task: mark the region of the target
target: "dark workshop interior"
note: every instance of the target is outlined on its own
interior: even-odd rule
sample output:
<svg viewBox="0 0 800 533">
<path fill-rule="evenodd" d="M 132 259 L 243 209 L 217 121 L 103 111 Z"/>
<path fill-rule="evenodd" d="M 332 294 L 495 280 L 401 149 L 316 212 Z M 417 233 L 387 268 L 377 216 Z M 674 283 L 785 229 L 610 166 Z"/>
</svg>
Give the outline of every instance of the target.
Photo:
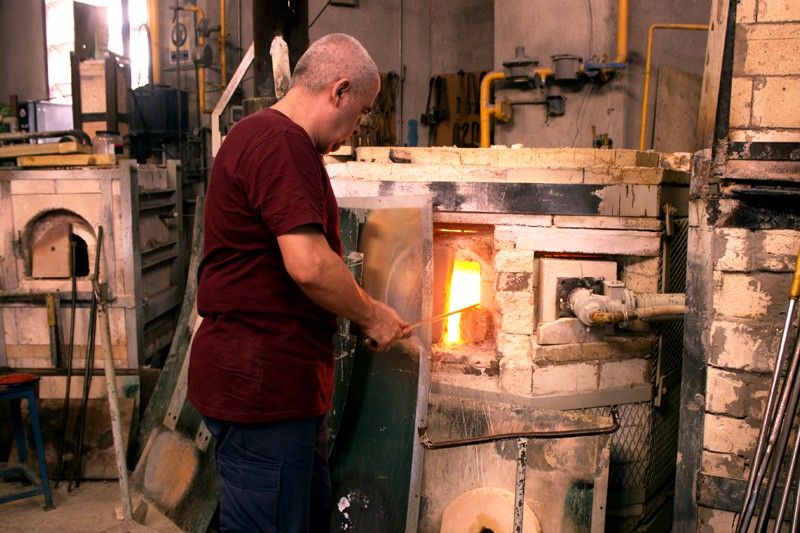
<svg viewBox="0 0 800 533">
<path fill-rule="evenodd" d="M 322 157 L 339 205 L 345 264 L 370 296 L 387 302 L 415 327 L 410 337 L 379 353 L 342 317 L 335 336 L 335 383 L 327 430 L 335 531 L 449 533 L 800 531 L 800 340 L 798 336 L 800 277 L 800 3 L 796 0 L 283 0 L 0 0 L 0 529 L 7 531 L 217 531 L 219 492 L 214 437 L 186 396 L 190 345 L 200 322 L 196 305 L 198 265 L 202 256 L 205 191 L 219 146 L 238 121 L 278 102 L 288 88 L 290 72 L 310 43 L 329 33 L 347 33 L 363 43 L 380 70 L 381 88 L 374 105 L 348 144 Z"/>
</svg>

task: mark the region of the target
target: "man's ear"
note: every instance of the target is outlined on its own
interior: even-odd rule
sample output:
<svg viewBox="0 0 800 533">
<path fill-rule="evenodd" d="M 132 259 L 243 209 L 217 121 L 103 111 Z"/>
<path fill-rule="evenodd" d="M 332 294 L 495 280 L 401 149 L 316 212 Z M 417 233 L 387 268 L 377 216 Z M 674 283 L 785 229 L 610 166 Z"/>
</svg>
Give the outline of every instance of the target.
<svg viewBox="0 0 800 533">
<path fill-rule="evenodd" d="M 344 78 L 337 81 L 334 85 L 333 90 L 333 94 L 334 100 L 338 105 L 338 103 L 345 93 L 349 92 L 352 85 L 349 79 Z"/>
</svg>

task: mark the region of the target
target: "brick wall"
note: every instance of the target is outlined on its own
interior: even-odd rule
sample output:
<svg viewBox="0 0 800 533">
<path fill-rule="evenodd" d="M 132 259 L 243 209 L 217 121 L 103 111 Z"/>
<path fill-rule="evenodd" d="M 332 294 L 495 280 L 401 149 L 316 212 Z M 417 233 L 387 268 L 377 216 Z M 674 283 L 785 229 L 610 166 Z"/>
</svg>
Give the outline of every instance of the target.
<svg viewBox="0 0 800 533">
<path fill-rule="evenodd" d="M 771 376 L 788 303 L 788 290 L 800 239 L 800 225 L 790 206 L 776 197 L 744 196 L 736 192 L 749 187 L 771 188 L 778 173 L 785 181 L 800 181 L 800 165 L 795 157 L 742 158 L 732 151 L 720 167 L 714 167 L 708 152 L 697 157 L 692 179 L 693 198 L 690 207 L 689 268 L 687 294 L 691 317 L 687 317 L 683 382 L 681 437 L 676 495 L 687 495 L 676 502 L 676 530 L 686 530 L 695 524 L 700 531 L 728 530 L 735 522 L 765 408 Z M 800 20 L 800 2 L 793 0 L 742 0 L 738 3 L 728 141 L 772 149 L 772 143 L 800 143 Z M 743 167 L 754 181 L 746 182 L 736 173 Z"/>
</svg>

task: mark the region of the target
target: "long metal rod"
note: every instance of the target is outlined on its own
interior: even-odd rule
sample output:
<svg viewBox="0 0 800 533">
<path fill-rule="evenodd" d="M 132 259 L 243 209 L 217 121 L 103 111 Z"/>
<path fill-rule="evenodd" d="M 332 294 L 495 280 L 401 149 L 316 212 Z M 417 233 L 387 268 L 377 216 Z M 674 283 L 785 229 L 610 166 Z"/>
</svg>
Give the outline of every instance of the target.
<svg viewBox="0 0 800 533">
<path fill-rule="evenodd" d="M 779 346 L 766 405 L 765 412 L 756 446 L 754 457 L 751 467 L 751 472 L 740 512 L 740 522 L 746 511 L 746 507 L 755 489 L 755 474 L 758 470 L 764 458 L 764 454 L 767 441 L 767 436 L 775 415 L 776 404 L 775 400 L 777 396 L 786 353 L 787 342 L 792 325 L 796 303 L 796 299 L 790 299 L 786 318 L 781 339 Z"/>
<path fill-rule="evenodd" d="M 57 463 L 55 475 L 55 488 L 58 488 L 61 478 L 61 473 L 63 465 L 63 459 L 64 447 L 66 439 L 69 409 L 70 394 L 72 371 L 72 361 L 74 349 L 74 342 L 77 288 L 75 242 L 71 240 L 71 268 L 70 272 L 71 282 L 70 330 L 68 347 L 66 361 L 66 375 L 65 392 L 63 408 L 63 412 L 57 449 Z"/>
<path fill-rule="evenodd" d="M 86 358 L 84 366 L 84 375 L 83 392 L 80 411 L 76 427 L 76 450 L 74 464 L 73 478 L 76 488 L 80 485 L 84 433 L 90 387 L 93 374 L 94 360 L 97 306 L 96 294 L 93 290 L 89 313 L 89 321 L 87 335 L 87 345 Z M 96 283 L 99 278 L 100 259 L 103 240 L 103 226 L 98 226 L 94 267 L 92 274 L 92 284 Z M 68 491 L 72 486 L 68 485 Z"/>
<path fill-rule="evenodd" d="M 473 309 L 478 308 L 480 304 L 478 303 L 466 307 L 451 311 L 439 314 L 429 318 L 421 320 L 410 325 L 406 329 L 410 330 L 413 329 L 440 321 L 447 317 L 467 311 Z"/>
<path fill-rule="evenodd" d="M 788 381 L 786 385 L 791 391 L 789 406 L 784 419 L 780 425 L 780 430 L 779 439 L 774 454 L 774 462 L 769 480 L 767 484 L 767 491 L 762 506 L 762 511 L 757 522 L 757 531 L 764 531 L 769 517 L 773 497 L 777 484 L 784 458 L 784 454 L 789 440 L 793 422 L 800 397 L 800 383 L 798 383 L 798 374 L 794 373 L 792 380 Z M 800 362 L 800 343 L 795 341 L 794 359 Z"/>
<path fill-rule="evenodd" d="M 513 530 L 514 533 L 522 533 L 523 529 L 524 507 L 524 498 L 526 479 L 526 461 L 528 438 L 521 437 L 517 439 L 517 457 L 516 472 L 515 495 L 514 507 Z"/>
<path fill-rule="evenodd" d="M 797 379 L 798 363 L 800 359 L 797 336 L 795 336 L 794 347 L 785 378 L 780 391 L 780 401 L 772 418 L 768 407 L 765 411 L 764 420 L 762 424 L 762 433 L 766 434 L 767 428 L 771 428 L 769 432 L 769 438 L 764 448 L 759 461 L 754 461 L 747 487 L 739 520 L 736 525 L 736 532 L 741 533 L 748 530 L 758 499 L 758 495 L 778 438 L 793 389 Z M 785 351 L 789 333 L 792 329 L 792 323 L 796 303 L 800 296 L 800 251 L 798 251 L 795 267 L 789 293 L 789 307 L 779 350 L 779 355 Z M 760 434 L 756 452 L 757 456 L 759 447 L 763 446 L 763 435 Z M 774 394 L 777 390 L 777 382 L 775 387 L 770 390 L 770 399 L 774 401 Z M 776 360 L 775 373 L 780 374 L 780 366 Z M 766 505 L 768 509 L 769 501 Z"/>
<path fill-rule="evenodd" d="M 609 426 L 581 429 L 559 430 L 538 430 L 497 434 L 451 440 L 433 441 L 427 436 L 427 427 L 418 427 L 418 434 L 422 447 L 430 450 L 451 448 L 477 444 L 489 443 L 502 440 L 521 438 L 549 439 L 591 436 L 614 433 L 620 428 L 617 409 L 613 408 L 611 414 L 613 423 Z"/>
<path fill-rule="evenodd" d="M 753 483 L 754 489 L 745 503 L 745 509 L 740 521 L 737 525 L 736 531 L 740 533 L 748 530 L 755 511 L 761 486 L 774 453 L 792 393 L 792 388 L 790 384 L 796 380 L 799 360 L 795 351 L 792 357 L 781 392 L 781 398 L 776 410 L 775 419 L 771 424 L 771 428 L 763 458 L 756 471 Z"/>
<path fill-rule="evenodd" d="M 782 526 L 783 518 L 788 503 L 792 480 L 793 480 L 796 469 L 798 458 L 798 452 L 800 452 L 800 431 L 798 431 L 795 440 L 794 446 L 783 492 L 778 513 L 776 516 L 774 526 L 773 533 L 780 533 Z"/>
<path fill-rule="evenodd" d="M 792 521 L 791 528 L 791 533 L 797 533 L 800 528 L 800 479 L 797 486 L 794 504 L 794 508 Z M 780 524 L 780 520 L 776 523 Z"/>
</svg>

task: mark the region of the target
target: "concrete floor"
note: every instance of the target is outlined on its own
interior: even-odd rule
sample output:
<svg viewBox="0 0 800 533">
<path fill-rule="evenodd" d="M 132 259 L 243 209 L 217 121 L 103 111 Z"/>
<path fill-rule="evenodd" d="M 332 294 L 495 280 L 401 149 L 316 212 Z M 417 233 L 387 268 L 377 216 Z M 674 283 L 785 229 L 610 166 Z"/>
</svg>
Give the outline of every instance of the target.
<svg viewBox="0 0 800 533">
<path fill-rule="evenodd" d="M 5 533 L 40 532 L 55 531 L 69 533 L 76 532 L 122 532 L 143 533 L 156 531 L 170 533 L 182 531 L 150 505 L 142 523 L 126 523 L 116 518 L 115 507 L 121 508 L 121 501 L 119 485 L 117 481 L 99 482 L 90 482 L 84 481 L 79 488 L 67 493 L 65 482 L 58 489 L 53 491 L 54 509 L 47 511 L 43 510 L 44 500 L 42 496 L 36 496 L 0 505 L 0 528 Z M 8 483 L 0 482 L 0 495 L 8 494 L 22 488 L 19 483 Z"/>
</svg>

